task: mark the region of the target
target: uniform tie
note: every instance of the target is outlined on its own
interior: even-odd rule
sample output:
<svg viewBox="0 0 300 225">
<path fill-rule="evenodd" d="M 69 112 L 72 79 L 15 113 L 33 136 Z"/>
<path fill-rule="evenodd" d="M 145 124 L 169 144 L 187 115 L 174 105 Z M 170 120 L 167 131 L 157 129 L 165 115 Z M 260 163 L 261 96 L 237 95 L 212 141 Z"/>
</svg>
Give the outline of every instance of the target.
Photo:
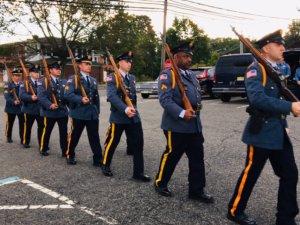
<svg viewBox="0 0 300 225">
<path fill-rule="evenodd" d="M 89 89 L 90 87 L 90 83 L 89 76 L 86 76 L 86 79 L 87 83 Z"/>
<path fill-rule="evenodd" d="M 129 82 L 129 78 L 127 73 L 125 76 L 125 80 L 126 80 L 128 84 Z"/>
<path fill-rule="evenodd" d="M 35 88 L 37 88 L 37 81 L 35 79 L 34 84 Z"/>
<path fill-rule="evenodd" d="M 56 79 L 56 85 L 59 86 L 59 81 L 60 80 Z"/>
</svg>

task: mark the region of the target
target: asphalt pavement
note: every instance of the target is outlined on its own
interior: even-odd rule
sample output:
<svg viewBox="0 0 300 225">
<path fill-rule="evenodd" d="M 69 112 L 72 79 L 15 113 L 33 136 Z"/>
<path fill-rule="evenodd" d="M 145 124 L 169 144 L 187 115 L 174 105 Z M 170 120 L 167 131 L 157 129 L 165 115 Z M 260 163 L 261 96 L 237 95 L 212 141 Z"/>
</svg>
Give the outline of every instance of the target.
<svg viewBox="0 0 300 225">
<path fill-rule="evenodd" d="M 232 194 L 239 175 L 245 163 L 246 145 L 240 141 L 245 122 L 248 116 L 245 110 L 247 103 L 246 99 L 234 98 L 230 103 L 223 103 L 218 99 L 204 99 L 201 115 L 205 140 L 205 162 L 206 168 L 207 192 L 213 195 L 216 203 L 209 205 L 188 199 L 188 183 L 187 179 L 188 169 L 187 157 L 183 156 L 174 173 L 169 185 L 174 194 L 172 198 L 161 197 L 154 191 L 153 184 L 158 168 L 161 155 L 165 147 L 165 139 L 160 126 L 162 110 L 156 97 L 151 97 L 147 99 L 138 98 L 138 108 L 142 118 L 145 145 L 144 150 L 145 173 L 151 176 L 153 180 L 149 183 L 142 183 L 132 180 L 132 157 L 126 155 L 126 144 L 124 136 L 115 152 L 111 167 L 114 174 L 112 178 L 104 177 L 99 169 L 92 165 L 92 155 L 85 130 L 76 149 L 77 159 L 77 166 L 67 165 L 59 149 L 58 129 L 56 124 L 51 137 L 49 157 L 43 157 L 39 154 L 36 133 L 36 123 L 33 127 L 31 146 L 28 150 L 21 147 L 18 137 L 18 129 L 16 121 L 13 132 L 13 143 L 8 144 L 4 135 L 5 126 L 4 99 L 1 93 L 0 100 L 0 128 L 1 132 L 0 145 L 0 224 L 11 225 L 24 224 L 29 225 L 52 224 L 59 225 L 80 224 L 84 225 L 88 224 L 161 225 L 227 225 L 234 224 L 226 219 L 227 204 Z M 274 225 L 275 219 L 278 184 L 278 179 L 274 174 L 268 162 L 258 181 L 250 198 L 246 212 L 257 220 L 259 225 Z M 295 158 L 300 167 L 300 118 L 288 117 L 291 132 L 290 136 L 294 146 Z M 108 127 L 109 109 L 104 90 L 100 90 L 101 100 L 100 129 L 100 139 L 103 148 L 106 131 Z M 298 195 L 300 189 L 298 184 Z"/>
</svg>

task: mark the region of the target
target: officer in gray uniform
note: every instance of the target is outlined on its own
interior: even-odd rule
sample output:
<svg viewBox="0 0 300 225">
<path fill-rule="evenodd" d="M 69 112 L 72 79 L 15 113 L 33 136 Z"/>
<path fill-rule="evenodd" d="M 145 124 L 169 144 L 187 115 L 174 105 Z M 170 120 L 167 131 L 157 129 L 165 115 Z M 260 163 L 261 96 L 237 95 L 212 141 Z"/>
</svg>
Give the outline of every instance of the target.
<svg viewBox="0 0 300 225">
<path fill-rule="evenodd" d="M 65 98 L 69 104 L 69 115 L 71 118 L 71 130 L 69 134 L 67 149 L 66 156 L 67 154 L 67 163 L 71 165 L 76 165 L 75 154 L 75 149 L 78 143 L 83 130 L 86 127 L 89 143 L 91 147 L 93 154 L 93 165 L 96 166 L 101 167 L 102 155 L 102 151 L 100 143 L 99 132 L 99 124 L 100 104 L 100 100 L 98 90 L 97 80 L 90 76 L 92 62 L 90 56 L 84 56 L 77 61 L 80 72 L 79 76 L 80 82 L 76 83 L 74 75 L 70 77 L 65 88 Z M 82 85 L 86 93 L 87 97 L 83 97 L 80 89 L 80 85 Z"/>
<path fill-rule="evenodd" d="M 55 61 L 48 66 L 51 78 L 49 84 L 46 77 L 43 77 L 38 85 L 38 95 L 39 101 L 41 105 L 41 114 L 40 114 L 43 118 L 43 130 L 41 138 L 40 147 L 40 154 L 44 156 L 48 156 L 49 142 L 50 136 L 55 123 L 57 123 L 59 128 L 60 145 L 61 149 L 62 157 L 66 157 L 67 141 L 67 136 L 68 114 L 67 103 L 64 98 L 64 91 L 67 81 L 61 78 L 61 67 L 59 61 Z M 52 102 L 51 97 L 51 93 L 53 93 L 57 102 L 57 105 Z"/>
<path fill-rule="evenodd" d="M 127 106 L 124 101 L 124 95 L 121 90 L 120 85 L 114 73 L 107 76 L 107 99 L 111 104 L 110 125 L 108 129 L 104 146 L 105 146 L 105 150 L 103 158 L 103 166 L 102 171 L 105 176 L 111 176 L 113 175 L 111 171 L 110 166 L 115 149 L 116 149 L 124 130 L 126 131 L 128 147 L 133 151 L 133 179 L 148 182 L 152 179 L 144 173 L 143 144 L 144 146 L 143 133 L 141 119 L 136 106 L 137 101 L 136 96 L 135 77 L 129 73 L 132 63 L 132 58 L 133 56 L 131 51 L 122 54 L 117 57 L 118 64 L 120 73 L 122 77 L 122 81 L 127 91 L 129 97 L 134 107 Z"/>
<path fill-rule="evenodd" d="M 21 102 L 19 98 L 19 89 L 20 83 L 22 79 L 22 72 L 21 68 L 16 70 L 12 71 L 12 81 L 5 84 L 4 87 L 4 95 L 6 102 L 5 106 L 4 111 L 6 114 L 6 125 L 5 134 L 8 143 L 12 143 L 13 142 L 12 137 L 12 132 L 13 126 L 16 116 L 18 117 L 19 123 L 19 134 L 21 142 L 22 145 L 23 141 L 24 119 L 24 115 L 22 111 L 21 113 Z M 17 98 L 14 97 L 14 93 L 12 92 L 15 92 Z"/>
<path fill-rule="evenodd" d="M 23 81 L 21 85 L 20 86 L 20 93 L 19 91 L 20 99 L 23 103 L 21 109 L 21 110 L 24 114 L 24 123 L 23 140 L 23 144 L 24 148 L 30 148 L 31 131 L 34 121 L 38 122 L 37 123 L 37 129 L 38 143 L 40 143 L 43 126 L 43 119 L 40 115 L 40 110 L 39 101 L 37 95 L 37 88 L 40 70 L 40 69 L 39 65 L 32 65 L 32 66 L 29 70 L 29 78 Z M 34 92 L 34 94 L 30 91 L 30 87 L 31 85 Z"/>
<path fill-rule="evenodd" d="M 185 89 L 186 94 L 193 108 L 185 111 L 181 93 L 175 81 L 175 76 L 172 69 L 167 69 L 161 72 L 159 76 L 158 88 L 159 92 L 159 101 L 164 110 L 161 124 L 167 143 L 166 149 L 162 155 L 158 173 L 154 185 L 156 190 L 160 195 L 168 197 L 172 196 L 172 192 L 168 188 L 168 184 L 178 162 L 185 152 L 189 161 L 189 173 L 188 177 L 189 185 L 189 198 L 206 203 L 213 203 L 214 200 L 212 196 L 206 193 L 204 189 L 206 181 L 205 178 L 204 153 L 203 145 L 204 139 L 202 132 L 202 127 L 200 118 L 201 100 L 201 94 L 200 86 L 194 73 L 189 69 L 192 62 L 192 42 L 187 41 L 172 50 L 175 62 L 179 68 L 181 73 L 180 75 Z"/>
<path fill-rule="evenodd" d="M 248 225 L 253 225 L 257 224 L 255 220 L 247 215 L 244 211 L 253 188 L 268 159 L 269 159 L 274 172 L 280 179 L 279 185 L 277 211 L 276 218 L 276 225 L 296 225 L 295 218 L 298 213 L 297 196 L 297 190 L 298 172 L 294 157 L 293 149 L 291 141 L 286 130 L 287 126 L 286 116 L 292 112 L 295 116 L 300 116 L 300 102 L 291 102 L 286 100 L 281 96 L 279 88 L 273 80 L 268 77 L 263 66 L 255 61 L 248 69 L 245 76 L 245 84 L 250 107 L 246 110 L 250 115 L 245 127 L 242 140 L 247 146 L 247 154 L 245 167 L 239 178 L 233 195 L 229 203 L 227 218 L 239 224 Z M 275 32 L 267 35 L 256 42 L 261 50 L 262 55 L 276 70 L 281 71 L 277 67 L 276 62 L 281 59 L 284 51 L 284 41 L 281 35 L 281 30 Z"/>
</svg>

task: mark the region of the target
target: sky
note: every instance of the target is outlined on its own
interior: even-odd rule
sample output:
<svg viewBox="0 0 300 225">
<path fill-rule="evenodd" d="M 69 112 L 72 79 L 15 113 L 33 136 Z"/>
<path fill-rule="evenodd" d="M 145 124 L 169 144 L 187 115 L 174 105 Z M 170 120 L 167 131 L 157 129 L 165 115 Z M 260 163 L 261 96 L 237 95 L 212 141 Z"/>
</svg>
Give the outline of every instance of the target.
<svg viewBox="0 0 300 225">
<path fill-rule="evenodd" d="M 176 17 L 181 18 L 189 18 L 193 21 L 211 38 L 222 37 L 230 37 L 235 38 L 234 34 L 231 30 L 231 25 L 235 27 L 238 32 L 242 33 L 245 37 L 257 39 L 265 35 L 278 29 L 282 29 L 284 32 L 288 31 L 288 25 L 291 23 L 292 19 L 300 19 L 300 0 L 288 0 L 284 1 L 264 0 L 253 0 L 249 1 L 235 0 L 168 0 L 167 28 L 171 27 L 173 19 Z M 155 12 L 134 11 L 129 10 L 129 13 L 140 15 L 146 15 L 151 18 L 154 29 L 157 34 L 161 33 L 163 28 L 163 12 L 160 10 Z M 0 39 L 0 43 L 25 40 L 32 37 L 30 36 L 21 25 L 15 28 L 20 35 L 12 36 L 5 36 L 1 35 Z M 147 3 L 148 4 L 141 4 L 138 6 L 157 8 L 162 8 L 162 4 L 164 0 L 154 0 Z M 36 27 L 31 26 L 35 35 L 36 34 L 42 36 Z M 207 11 L 219 13 L 218 15 L 213 15 Z M 198 4 L 204 4 L 215 7 L 215 8 L 204 6 Z M 228 16 L 234 16 L 234 18 L 225 17 L 224 14 Z M 134 6 L 137 6 L 137 3 L 130 3 Z M 137 0 L 132 2 L 142 1 L 144 0 Z M 237 13 L 232 11 L 243 12 L 241 13 Z M 199 9 L 206 10 L 201 12 Z M 188 8 L 186 10 L 182 8 Z"/>
</svg>

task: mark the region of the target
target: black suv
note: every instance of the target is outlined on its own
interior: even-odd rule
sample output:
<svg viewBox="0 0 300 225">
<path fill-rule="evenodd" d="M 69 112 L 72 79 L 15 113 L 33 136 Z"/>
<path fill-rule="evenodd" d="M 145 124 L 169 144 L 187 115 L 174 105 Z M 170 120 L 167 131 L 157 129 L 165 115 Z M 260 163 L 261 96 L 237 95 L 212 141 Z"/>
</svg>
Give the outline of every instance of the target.
<svg viewBox="0 0 300 225">
<path fill-rule="evenodd" d="M 244 75 L 246 71 L 248 66 L 255 60 L 251 53 L 246 53 L 244 54 L 235 54 L 220 56 L 216 64 L 215 71 L 215 82 L 212 91 L 215 96 L 219 96 L 223 102 L 229 102 L 232 96 L 237 96 L 246 97 L 246 92 L 244 84 Z"/>
<path fill-rule="evenodd" d="M 213 85 L 214 73 L 214 67 L 200 67 L 196 68 L 193 68 L 189 69 L 192 70 L 196 76 L 196 77 L 200 84 L 201 88 L 201 93 L 205 95 L 206 94 L 210 96 L 211 97 L 213 97 L 212 89 Z"/>
</svg>

